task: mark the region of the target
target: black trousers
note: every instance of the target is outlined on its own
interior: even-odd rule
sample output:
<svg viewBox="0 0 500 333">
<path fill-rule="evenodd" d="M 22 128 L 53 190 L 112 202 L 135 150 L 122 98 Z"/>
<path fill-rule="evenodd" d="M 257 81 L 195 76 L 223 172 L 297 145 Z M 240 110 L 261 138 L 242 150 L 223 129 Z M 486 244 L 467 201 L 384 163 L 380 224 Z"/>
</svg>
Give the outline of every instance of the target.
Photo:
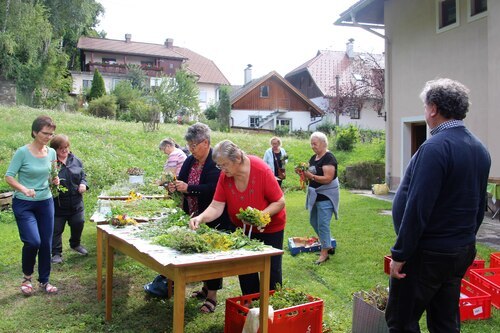
<svg viewBox="0 0 500 333">
<path fill-rule="evenodd" d="M 240 287 L 243 295 L 259 293 L 260 289 L 260 282 L 258 273 L 239 275 Z M 273 233 L 267 233 L 253 232 L 250 238 L 261 240 L 265 244 L 281 250 L 283 249 L 284 230 Z M 277 284 L 282 284 L 282 255 L 271 257 L 270 290 L 275 290 Z"/>
<path fill-rule="evenodd" d="M 77 212 L 71 215 L 57 216 L 54 217 L 54 229 L 52 243 L 52 255 L 58 254 L 61 255 L 62 253 L 62 235 L 64 231 L 66 223 L 67 221 L 70 228 L 71 235 L 69 241 L 70 247 L 73 248 L 79 246 L 81 241 L 81 236 L 83 231 L 84 225 L 84 213 L 83 211 Z"/>
<path fill-rule="evenodd" d="M 403 271 L 407 276 L 400 280 L 391 278 L 388 304 L 385 314 L 390 333 L 408 332 L 415 333 L 420 332 L 419 321 L 424 311 L 426 311 L 427 326 L 430 333 L 460 333 L 459 302 L 461 281 L 467 269 L 472 263 L 476 254 L 475 243 L 467 246 L 446 250 L 446 252 L 439 252 L 421 249 L 417 251 L 415 255 L 407 261 L 403 267 Z"/>
</svg>

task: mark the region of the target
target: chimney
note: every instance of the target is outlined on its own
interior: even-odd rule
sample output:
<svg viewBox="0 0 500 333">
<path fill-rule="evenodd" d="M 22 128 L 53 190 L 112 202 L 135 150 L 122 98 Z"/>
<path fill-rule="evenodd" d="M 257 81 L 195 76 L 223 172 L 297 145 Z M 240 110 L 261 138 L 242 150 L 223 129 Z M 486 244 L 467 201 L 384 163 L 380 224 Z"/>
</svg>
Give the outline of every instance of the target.
<svg viewBox="0 0 500 333">
<path fill-rule="evenodd" d="M 354 39 L 352 38 L 350 38 L 346 44 L 346 54 L 350 59 L 354 58 L 354 54 L 353 45 Z"/>
<path fill-rule="evenodd" d="M 173 39 L 171 38 L 167 38 L 165 41 L 164 45 L 168 48 L 173 48 Z"/>
<path fill-rule="evenodd" d="M 246 84 L 252 80 L 252 65 L 250 64 L 248 64 L 244 71 L 244 84 Z"/>
<path fill-rule="evenodd" d="M 125 42 L 127 43 L 131 42 L 131 39 L 132 35 L 128 33 L 126 34 L 125 35 Z"/>
</svg>

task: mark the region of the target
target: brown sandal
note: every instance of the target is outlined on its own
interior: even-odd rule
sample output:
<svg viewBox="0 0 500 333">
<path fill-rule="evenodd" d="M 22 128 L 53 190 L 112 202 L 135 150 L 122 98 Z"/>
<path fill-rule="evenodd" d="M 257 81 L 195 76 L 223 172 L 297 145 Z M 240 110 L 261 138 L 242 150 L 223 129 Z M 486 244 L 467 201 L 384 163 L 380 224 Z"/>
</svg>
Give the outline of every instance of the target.
<svg viewBox="0 0 500 333">
<path fill-rule="evenodd" d="M 200 308 L 200 312 L 205 314 L 212 313 L 215 311 L 217 303 L 215 300 L 208 298 L 206 298 L 204 302 Z"/>
<path fill-rule="evenodd" d="M 208 290 L 206 287 L 202 287 L 202 289 L 201 290 L 193 291 L 191 295 L 191 298 L 196 298 L 200 300 L 202 300 L 206 299 L 208 294 Z"/>
<path fill-rule="evenodd" d="M 21 286 L 21 291 L 25 296 L 29 296 L 33 295 L 34 291 L 34 290 L 31 279 L 33 278 L 24 276 L 23 279 Z"/>
<path fill-rule="evenodd" d="M 40 283 L 39 287 L 44 290 L 47 294 L 56 294 L 58 291 L 57 287 L 54 286 L 47 282 L 45 283 Z"/>
</svg>

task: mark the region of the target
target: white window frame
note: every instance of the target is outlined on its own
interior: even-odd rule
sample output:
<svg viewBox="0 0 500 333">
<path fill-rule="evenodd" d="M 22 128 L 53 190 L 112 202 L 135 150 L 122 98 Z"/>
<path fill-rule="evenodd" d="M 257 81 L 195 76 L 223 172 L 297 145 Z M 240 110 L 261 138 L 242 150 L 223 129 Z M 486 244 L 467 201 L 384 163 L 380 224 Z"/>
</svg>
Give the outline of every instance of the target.
<svg viewBox="0 0 500 333">
<path fill-rule="evenodd" d="M 150 80 L 150 87 L 155 87 L 160 86 L 163 80 L 163 78 L 159 77 L 151 77 Z"/>
<path fill-rule="evenodd" d="M 459 6 L 459 0 L 453 0 L 455 3 L 455 11 L 456 19 L 455 23 L 453 23 L 443 27 L 439 27 L 441 26 L 441 9 L 442 9 L 441 5 L 444 0 L 436 0 L 436 31 L 437 33 L 441 33 L 455 28 L 459 26 L 460 22 L 459 17 L 460 17 Z"/>
<path fill-rule="evenodd" d="M 473 1 L 475 0 L 467 0 L 467 12 L 468 14 L 467 19 L 468 17 L 468 22 L 470 22 L 486 17 L 488 13 L 488 9 L 485 11 L 474 15 L 472 14 L 473 6 Z"/>
<path fill-rule="evenodd" d="M 292 129 L 292 119 L 288 118 L 276 118 L 276 127 L 281 126 L 288 126 L 290 133 Z M 284 122 L 288 122 L 288 125 L 282 123 Z"/>
<path fill-rule="evenodd" d="M 208 99 L 208 94 L 206 90 L 200 90 L 199 93 L 199 102 L 202 103 L 206 103 Z"/>
<path fill-rule="evenodd" d="M 90 89 L 92 85 L 92 81 L 94 80 L 90 79 L 82 79 L 82 88 L 85 89 Z M 87 81 L 87 85 L 85 84 Z"/>
<path fill-rule="evenodd" d="M 249 126 L 247 127 L 254 128 L 259 128 L 260 124 L 260 123 L 262 120 L 262 116 L 249 116 L 249 123 L 248 121 Z M 253 125 L 252 127 L 252 121 L 254 124 L 257 120 L 257 125 Z"/>
</svg>

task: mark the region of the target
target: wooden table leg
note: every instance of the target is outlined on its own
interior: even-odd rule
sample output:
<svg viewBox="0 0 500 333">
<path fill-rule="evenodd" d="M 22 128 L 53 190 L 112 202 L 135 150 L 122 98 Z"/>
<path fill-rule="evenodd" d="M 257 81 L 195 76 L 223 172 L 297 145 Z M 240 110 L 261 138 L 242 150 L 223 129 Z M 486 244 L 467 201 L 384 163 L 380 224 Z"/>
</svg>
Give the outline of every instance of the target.
<svg viewBox="0 0 500 333">
<path fill-rule="evenodd" d="M 174 288 L 174 298 L 173 321 L 173 333 L 184 333 L 184 322 L 185 300 L 185 292 L 186 286 L 185 282 L 183 278 L 175 279 Z"/>
<path fill-rule="evenodd" d="M 268 313 L 269 297 L 270 271 L 270 267 L 271 257 L 264 257 L 264 270 L 260 274 L 260 333 L 269 333 L 268 326 Z"/>
<path fill-rule="evenodd" d="M 103 236 L 103 232 L 99 228 L 95 228 L 97 229 L 96 252 L 96 262 L 97 268 L 96 266 L 97 278 L 97 299 L 99 302 L 102 301 L 102 271 L 103 259 L 102 255 L 103 249 L 102 250 Z"/>
<path fill-rule="evenodd" d="M 114 248 L 110 246 L 108 237 L 106 237 L 106 256 L 105 254 L 106 262 L 106 282 L 105 305 L 105 309 L 106 313 L 105 317 L 106 321 L 110 321 L 112 317 L 112 300 L 113 278 L 114 252 Z"/>
</svg>

